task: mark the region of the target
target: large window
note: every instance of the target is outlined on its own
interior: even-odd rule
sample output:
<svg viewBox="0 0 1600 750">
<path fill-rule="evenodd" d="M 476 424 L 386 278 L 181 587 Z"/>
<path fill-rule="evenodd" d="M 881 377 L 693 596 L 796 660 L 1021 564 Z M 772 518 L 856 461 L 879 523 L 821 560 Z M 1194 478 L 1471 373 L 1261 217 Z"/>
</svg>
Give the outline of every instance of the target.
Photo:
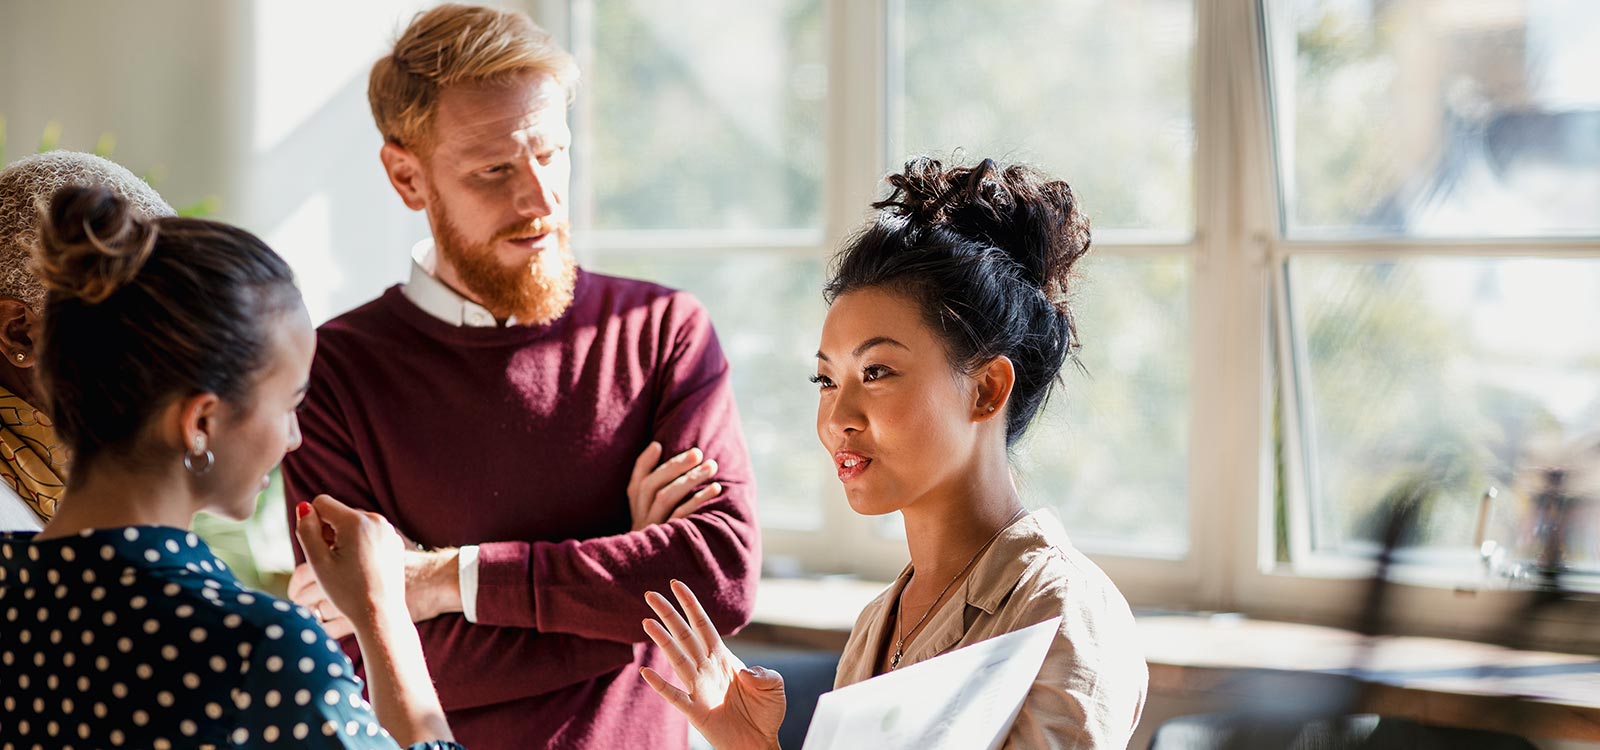
<svg viewBox="0 0 1600 750">
<path fill-rule="evenodd" d="M 1600 5 L 1551 0 L 1349 2 L 1294 0 L 1270 4 L 1267 29 L 1282 228 L 1288 340 L 1281 366 L 1293 375 L 1287 393 L 1301 449 L 1286 454 L 1300 491 L 1288 497 L 1306 511 L 1290 545 L 1304 554 L 1362 552 L 1377 538 L 1383 521 L 1382 496 L 1408 477 L 1426 477 L 1441 489 L 1405 542 L 1413 559 L 1444 565 L 1476 554 L 1481 536 L 1496 540 L 1516 558 L 1537 554 L 1533 497 L 1544 481 L 1532 467 L 1557 460 L 1560 444 L 1600 425 L 1600 260 L 1557 240 L 1600 234 L 1600 80 L 1593 76 Z M 1594 532 L 1572 538 L 1571 561 L 1595 563 Z M 1483 516 L 1482 497 L 1499 497 Z"/>
<path fill-rule="evenodd" d="M 1270 4 L 1271 57 L 1284 228 L 1289 237 L 1381 235 L 1468 238 L 1600 234 L 1600 82 L 1593 73 L 1600 65 L 1600 4 L 1565 0 L 1410 0 L 1388 1 L 1284 0 Z"/>
<path fill-rule="evenodd" d="M 772 528 L 822 529 L 821 505 L 829 475 L 828 460 L 813 435 L 815 389 L 807 382 L 822 316 L 824 115 L 828 88 L 822 0 L 784 0 L 758 3 L 724 0 L 672 4 L 643 0 L 581 0 L 573 4 L 583 76 L 578 118 L 578 218 L 585 259 L 596 270 L 646 278 L 694 292 L 707 306 L 733 368 L 736 391 L 760 489 L 762 520 Z"/>
<path fill-rule="evenodd" d="M 1415 621 L 1440 630 L 1482 605 L 1450 588 L 1484 584 L 1476 541 L 1493 537 L 1515 559 L 1533 554 L 1531 468 L 1600 424 L 1600 80 L 1600 7 L 1575 0 L 1263 0 L 1253 3 L 1176 0 L 786 0 L 770 3 L 705 2 L 670 9 L 642 0 L 547 0 L 570 11 L 570 37 L 588 76 L 578 102 L 580 252 L 592 267 L 654 278 L 696 292 L 710 308 L 730 357 L 757 473 L 769 557 L 803 569 L 891 576 L 905 558 L 891 527 L 849 513 L 814 435 L 815 392 L 805 384 L 824 310 L 819 293 L 829 254 L 863 219 L 884 175 L 913 155 L 1031 162 L 1072 183 L 1093 217 L 1096 241 L 1075 296 L 1085 348 L 1014 461 L 1027 504 L 1051 507 L 1136 603 L 1332 615 L 1347 601 L 1375 540 L 1382 496 L 1407 477 L 1426 476 L 1441 489 L 1407 543 L 1407 563 L 1433 571 Z M 1600 533 L 1573 540 L 1568 559 L 1600 568 Z M 1480 500 L 1492 486 L 1497 499 L 1484 517 Z"/>
<path fill-rule="evenodd" d="M 690 11 L 637 0 L 588 0 L 573 5 L 587 79 L 580 103 L 579 207 L 587 260 L 599 270 L 645 276 L 695 292 L 710 308 L 730 358 L 761 491 L 764 523 L 770 528 L 831 533 L 830 525 L 862 523 L 839 509 L 825 453 L 815 443 L 815 392 L 805 384 L 823 312 L 820 287 L 832 246 L 864 217 L 874 184 L 863 185 L 861 203 L 825 216 L 830 188 L 852 177 L 824 174 L 824 152 L 842 148 L 878 154 L 873 181 L 917 153 L 968 161 L 987 156 L 1035 163 L 1074 184 L 1096 225 L 1096 245 L 1076 294 L 1084 342 L 1081 367 L 1066 370 L 1061 390 L 1016 458 L 1029 506 L 1055 508 L 1088 546 L 1180 558 L 1188 545 L 1189 287 L 1196 248 L 1193 191 L 1194 127 L 1190 107 L 1195 27 L 1191 0 L 1131 4 L 1102 0 L 1061 3 L 1018 0 L 989 4 L 927 0 L 867 4 L 880 32 L 871 46 L 882 67 L 877 122 L 829 130 L 824 121 L 852 91 L 829 91 L 829 66 L 854 40 L 830 38 L 827 15 L 862 11 L 816 0 L 695 3 Z M 897 523 L 892 518 L 869 534 L 893 546 Z M 827 132 L 856 144 L 824 143 Z"/>
<path fill-rule="evenodd" d="M 1479 258 L 1435 256 L 1378 260 L 1321 256 L 1293 258 L 1288 269 L 1296 362 L 1304 367 L 1299 390 L 1312 508 L 1310 544 L 1320 551 L 1358 550 L 1379 536 L 1384 512 L 1376 503 L 1393 486 L 1418 472 L 1439 483 L 1442 491 L 1407 544 L 1421 549 L 1475 551 L 1480 500 L 1492 487 L 1503 502 L 1491 508 L 1489 536 L 1524 556 L 1534 540 L 1519 538 L 1530 521 L 1530 485 L 1544 481 L 1528 471 L 1530 463 L 1552 459 L 1550 443 L 1600 424 L 1600 339 L 1591 326 L 1600 319 L 1600 259 Z M 1598 559 L 1587 545 L 1572 550 L 1591 562 Z"/>
<path fill-rule="evenodd" d="M 1055 507 L 1080 543 L 1099 549 L 1182 556 L 1188 537 L 1189 269 L 1194 246 L 1193 173 L 1194 129 L 1190 105 L 1195 27 L 1191 0 L 1128 3 L 1111 0 L 966 2 L 962 0 L 899 0 L 889 4 L 888 172 L 910 155 L 931 154 L 968 161 L 986 157 L 1031 162 L 1073 185 L 1093 221 L 1096 242 L 1075 297 L 1083 343 L 1082 368 L 1066 368 L 1060 390 L 1018 453 L 1018 476 L 1030 507 Z"/>
<path fill-rule="evenodd" d="M 756 3 L 716 0 L 688 3 L 662 3 L 645 0 L 594 0 L 589 4 L 592 53 L 584 70 L 590 128 L 580 146 L 593 190 L 585 207 L 591 228 L 610 230 L 752 230 L 815 229 L 821 227 L 822 130 L 826 84 L 820 0 L 782 0 Z"/>
<path fill-rule="evenodd" d="M 1196 35 L 1192 0 L 1158 0 L 1154 2 L 1003 0 L 975 3 L 964 0 L 896 0 L 891 8 L 890 90 L 891 168 L 905 154 L 936 153 L 1034 162 L 1074 184 L 1098 230 L 1141 230 L 1183 240 L 1193 233 L 1193 119 L 1191 113 L 1192 54 Z"/>
</svg>

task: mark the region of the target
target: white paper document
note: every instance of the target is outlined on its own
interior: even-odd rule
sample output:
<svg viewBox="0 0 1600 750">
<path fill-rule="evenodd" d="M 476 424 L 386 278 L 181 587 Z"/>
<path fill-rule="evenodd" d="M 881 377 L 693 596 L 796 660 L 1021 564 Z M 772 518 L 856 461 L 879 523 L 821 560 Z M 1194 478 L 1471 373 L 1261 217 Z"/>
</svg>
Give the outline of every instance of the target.
<svg viewBox="0 0 1600 750">
<path fill-rule="evenodd" d="M 928 660 L 821 695 L 808 730 L 804 750 L 912 750 L 977 750 L 999 747 L 1015 719 L 1032 682 L 1036 678 L 1062 618 L 1057 618 L 974 644 Z"/>
</svg>

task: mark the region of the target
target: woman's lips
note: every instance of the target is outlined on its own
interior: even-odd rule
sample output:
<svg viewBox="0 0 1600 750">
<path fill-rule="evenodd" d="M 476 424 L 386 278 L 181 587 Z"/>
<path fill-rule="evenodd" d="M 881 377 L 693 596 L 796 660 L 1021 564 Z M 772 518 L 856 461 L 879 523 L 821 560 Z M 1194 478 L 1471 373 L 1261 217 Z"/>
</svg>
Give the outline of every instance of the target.
<svg viewBox="0 0 1600 750">
<path fill-rule="evenodd" d="M 838 476 L 841 481 L 846 483 L 860 476 L 869 468 L 873 460 L 865 455 L 852 451 L 839 451 L 834 454 L 835 463 Z"/>
</svg>

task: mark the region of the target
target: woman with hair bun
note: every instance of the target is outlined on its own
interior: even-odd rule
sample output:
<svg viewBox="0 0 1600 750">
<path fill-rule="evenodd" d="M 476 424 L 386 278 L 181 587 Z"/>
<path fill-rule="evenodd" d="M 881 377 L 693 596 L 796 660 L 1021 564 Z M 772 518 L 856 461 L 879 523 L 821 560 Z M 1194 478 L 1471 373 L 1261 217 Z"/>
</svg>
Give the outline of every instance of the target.
<svg viewBox="0 0 1600 750">
<path fill-rule="evenodd" d="M 879 214 L 840 251 L 824 293 L 830 303 L 813 380 L 821 388 L 816 428 L 854 510 L 869 516 L 901 511 L 911 560 L 896 580 L 861 613 L 845 647 L 835 685 L 848 685 L 1062 615 L 1059 630 L 1005 742 L 1008 748 L 1125 748 L 1138 721 L 1146 693 L 1147 671 L 1128 604 L 1104 573 L 1073 547 L 1051 511 L 1025 512 L 1012 474 L 1009 452 L 1040 410 L 1079 342 L 1069 303 L 1075 263 L 1090 249 L 1090 226 L 1069 186 L 1028 167 L 984 161 L 973 167 L 949 167 L 922 157 L 888 178 L 892 194 L 874 205 Z M 660 619 L 645 621 L 645 632 L 666 651 L 683 690 L 648 669 L 644 678 L 718 748 L 774 748 L 785 707 L 782 678 L 772 670 L 747 669 L 721 642 L 689 588 L 673 581 L 678 608 L 654 591 L 645 597 Z"/>
<path fill-rule="evenodd" d="M 301 442 L 295 411 L 305 394 L 315 335 L 288 265 L 256 237 L 232 226 L 194 219 L 137 217 L 128 200 L 103 187 L 66 187 L 52 198 L 35 267 L 47 293 L 38 367 L 40 390 L 72 455 L 72 467 L 57 512 L 42 531 L 0 535 L 0 735 L 16 746 L 163 747 L 271 746 L 336 747 L 454 746 L 405 606 L 401 540 L 380 516 L 354 511 L 326 495 L 300 507 L 297 535 L 329 596 L 352 621 L 367 664 L 372 706 L 365 701 L 350 662 L 309 611 L 263 593 L 250 591 L 187 529 L 202 509 L 237 520 L 250 516 L 272 468 Z"/>
</svg>

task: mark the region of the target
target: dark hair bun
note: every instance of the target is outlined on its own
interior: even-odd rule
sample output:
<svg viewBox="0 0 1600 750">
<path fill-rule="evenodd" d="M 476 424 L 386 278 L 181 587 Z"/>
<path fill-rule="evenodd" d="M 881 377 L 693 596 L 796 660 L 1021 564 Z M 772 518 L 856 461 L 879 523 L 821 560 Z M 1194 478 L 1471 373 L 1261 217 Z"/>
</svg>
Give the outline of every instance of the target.
<svg viewBox="0 0 1600 750">
<path fill-rule="evenodd" d="M 97 304 L 105 300 L 135 277 L 148 259 L 156 241 L 156 224 L 139 218 L 130 203 L 104 187 L 68 186 L 56 192 L 51 201 L 42 236 L 42 252 L 36 258 L 36 271 L 43 285 L 51 292 L 79 299 L 88 304 Z"/>
<path fill-rule="evenodd" d="M 1065 305 L 1074 264 L 1089 250 L 1091 242 L 1090 221 L 1080 208 L 1070 185 L 1029 166 L 1014 164 L 1001 168 L 993 159 L 985 159 L 975 166 L 947 168 L 936 158 L 919 157 L 907 162 L 904 171 L 886 178 L 893 192 L 873 207 L 904 216 L 915 227 L 944 228 L 972 240 L 999 248 L 1022 267 L 1024 278 L 1037 287 L 1058 307 Z"/>
</svg>

